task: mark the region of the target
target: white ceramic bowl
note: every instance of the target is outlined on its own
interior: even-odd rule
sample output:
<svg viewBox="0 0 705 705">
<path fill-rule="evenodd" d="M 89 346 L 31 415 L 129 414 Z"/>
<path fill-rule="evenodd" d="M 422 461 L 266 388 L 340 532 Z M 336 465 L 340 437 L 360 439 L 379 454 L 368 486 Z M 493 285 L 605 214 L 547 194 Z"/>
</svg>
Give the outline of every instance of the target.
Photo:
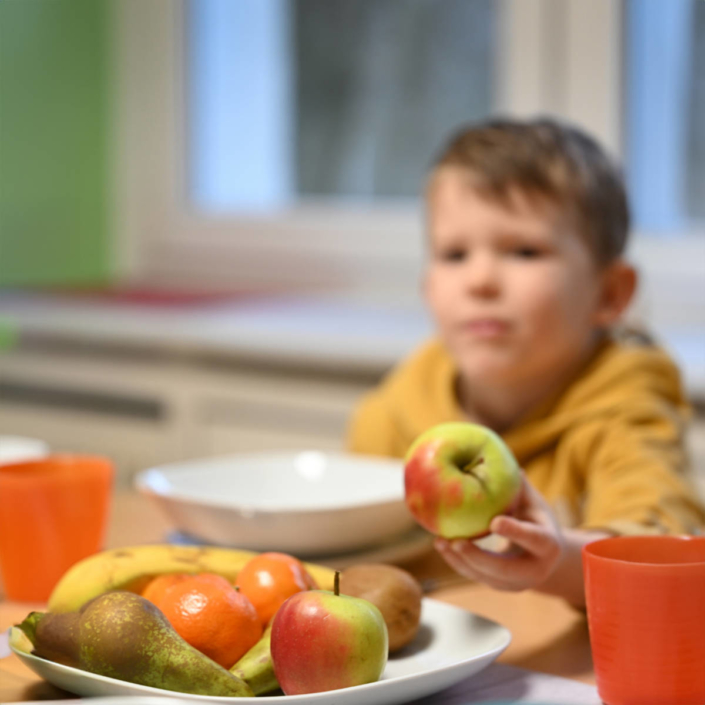
<svg viewBox="0 0 705 705">
<path fill-rule="evenodd" d="M 0 465 L 23 462 L 40 458 L 49 454 L 50 450 L 48 444 L 39 439 L 17 436 L 0 436 Z"/>
<path fill-rule="evenodd" d="M 240 455 L 182 462 L 153 468 L 140 473 L 135 480 L 136 488 L 157 502 L 179 530 L 207 542 L 260 551 L 275 550 L 303 557 L 335 554 L 364 549 L 393 540 L 414 529 L 415 523 L 404 502 L 403 467 L 400 461 L 352 455 L 307 451 Z"/>
</svg>

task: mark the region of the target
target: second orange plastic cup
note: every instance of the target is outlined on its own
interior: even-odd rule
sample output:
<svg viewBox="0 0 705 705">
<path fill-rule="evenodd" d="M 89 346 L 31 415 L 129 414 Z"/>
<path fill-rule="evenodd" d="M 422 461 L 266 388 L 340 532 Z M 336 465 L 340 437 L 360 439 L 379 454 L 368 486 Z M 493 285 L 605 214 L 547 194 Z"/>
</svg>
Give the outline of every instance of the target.
<svg viewBox="0 0 705 705">
<path fill-rule="evenodd" d="M 603 701 L 608 705 L 703 705 L 705 701 L 705 537 L 637 536 L 604 539 L 584 546 L 583 554 L 588 621 L 598 692 Z"/>
<path fill-rule="evenodd" d="M 63 573 L 80 560 L 102 549 L 105 534 L 114 472 L 112 463 L 104 457 L 77 455 L 50 455 L 42 459 L 0 466 L 0 568 L 6 599 L 33 602 L 45 602 Z"/>
</svg>

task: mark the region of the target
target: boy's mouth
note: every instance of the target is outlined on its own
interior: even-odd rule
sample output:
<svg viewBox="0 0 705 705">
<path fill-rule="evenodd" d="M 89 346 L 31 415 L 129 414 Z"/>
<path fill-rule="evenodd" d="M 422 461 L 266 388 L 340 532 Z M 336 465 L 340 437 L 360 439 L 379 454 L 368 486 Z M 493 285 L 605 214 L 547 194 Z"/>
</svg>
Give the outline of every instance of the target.
<svg viewBox="0 0 705 705">
<path fill-rule="evenodd" d="M 507 334 L 510 328 L 509 323 L 505 320 L 494 318 L 478 318 L 465 321 L 462 325 L 462 330 L 476 338 L 489 339 L 501 337 Z"/>
</svg>

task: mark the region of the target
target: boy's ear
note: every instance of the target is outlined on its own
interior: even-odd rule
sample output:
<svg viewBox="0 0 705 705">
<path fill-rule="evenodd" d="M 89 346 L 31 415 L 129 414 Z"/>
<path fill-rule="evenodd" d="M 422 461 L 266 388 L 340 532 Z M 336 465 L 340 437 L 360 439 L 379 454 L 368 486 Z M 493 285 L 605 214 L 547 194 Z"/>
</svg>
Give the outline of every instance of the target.
<svg viewBox="0 0 705 705">
<path fill-rule="evenodd" d="M 602 274 L 602 286 L 601 295 L 595 313 L 595 325 L 602 327 L 608 327 L 616 323 L 622 316 L 631 302 L 637 287 L 638 277 L 635 268 L 623 260 L 617 260 L 606 267 Z"/>
</svg>

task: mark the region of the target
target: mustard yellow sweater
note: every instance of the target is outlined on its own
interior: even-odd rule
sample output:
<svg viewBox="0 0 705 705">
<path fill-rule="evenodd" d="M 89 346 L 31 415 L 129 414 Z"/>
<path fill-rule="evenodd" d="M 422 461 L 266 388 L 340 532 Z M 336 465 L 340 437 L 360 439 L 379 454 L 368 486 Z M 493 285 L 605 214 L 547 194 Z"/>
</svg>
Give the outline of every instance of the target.
<svg viewBox="0 0 705 705">
<path fill-rule="evenodd" d="M 608 342 L 602 345 L 578 377 L 559 395 L 503 436 L 527 474 L 529 481 L 543 494 L 564 526 L 607 529 L 616 533 L 692 533 L 705 525 L 705 511 L 695 498 L 695 494 L 684 478 L 687 463 L 683 434 L 690 410 L 684 397 L 677 368 L 664 352 L 656 347 Z M 412 441 L 422 432 L 437 423 L 465 419 L 455 394 L 457 368 L 441 344 L 432 340 L 391 373 L 382 385 L 364 398 L 352 416 L 347 446 L 353 452 L 402 458 Z"/>
</svg>

